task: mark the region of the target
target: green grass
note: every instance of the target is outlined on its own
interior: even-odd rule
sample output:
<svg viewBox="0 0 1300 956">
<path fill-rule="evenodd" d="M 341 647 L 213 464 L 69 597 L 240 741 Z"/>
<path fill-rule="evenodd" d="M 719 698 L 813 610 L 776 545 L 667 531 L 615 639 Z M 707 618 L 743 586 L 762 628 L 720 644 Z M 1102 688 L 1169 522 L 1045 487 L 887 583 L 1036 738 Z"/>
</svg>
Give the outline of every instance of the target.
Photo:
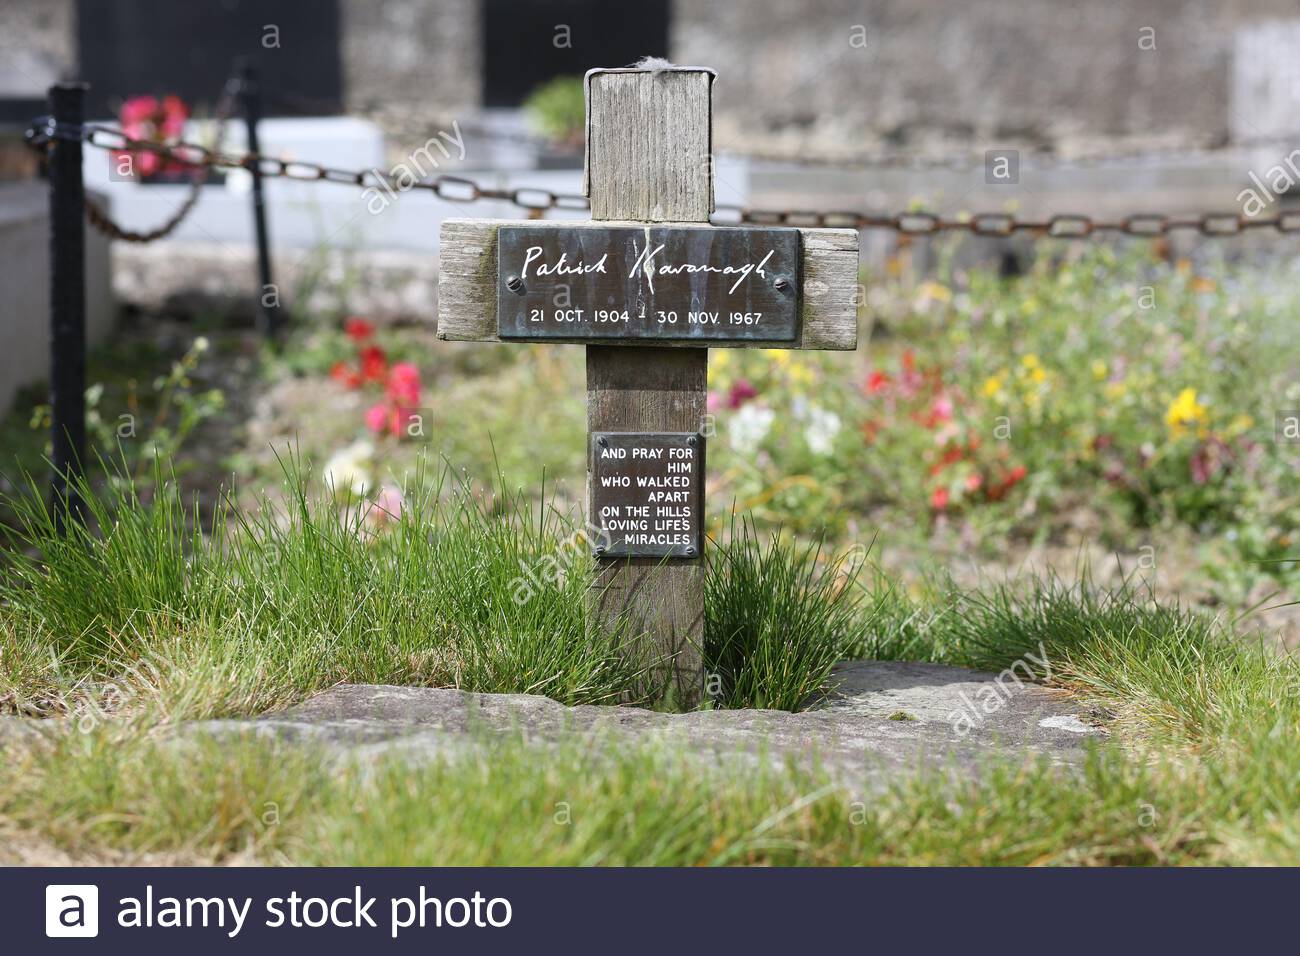
<svg viewBox="0 0 1300 956">
<path fill-rule="evenodd" d="M 286 461 L 282 496 L 247 514 L 227 505 L 206 527 L 160 467 L 144 501 L 123 482 L 83 483 L 91 518 L 66 538 L 57 534 L 54 511 L 35 491 L 10 503 L 22 522 L 17 534 L 23 550 L 12 555 L 0 586 L 4 615 L 0 631 L 0 707 L 8 711 L 57 712 L 65 699 L 109 682 L 129 697 L 162 698 L 169 711 L 197 718 L 252 713 L 279 707 L 341 682 L 444 686 L 482 692 L 543 694 L 565 703 L 635 703 L 671 707 L 656 679 L 664 670 L 649 651 L 628 654 L 626 646 L 645 648 L 623 621 L 595 623 L 587 611 L 592 564 L 586 539 L 548 502 L 544 488 L 535 505 L 520 491 L 463 482 L 445 473 L 411 482 L 398 517 L 372 503 L 309 495 L 298 464 Z M 858 602 L 836 563 L 823 569 L 814 555 L 775 541 L 767 550 L 748 532 L 715 550 L 708 577 L 709 627 L 724 638 L 705 648 L 709 672 L 726 675 L 726 689 L 712 704 L 799 709 L 820 688 L 832 663 L 844 657 Z"/>
<path fill-rule="evenodd" d="M 805 708 L 824 686 L 833 665 L 849 656 L 858 629 L 870 624 L 865 591 L 858 586 L 862 565 L 853 553 L 827 558 L 819 545 L 801 545 L 774 534 L 765 542 L 748 522 L 742 522 L 725 543 L 711 551 L 705 601 L 705 657 L 711 680 L 717 681 L 715 702 L 728 707 L 764 707 L 793 711 Z"/>
<path fill-rule="evenodd" d="M 398 520 L 367 502 L 308 500 L 294 463 L 288 463 L 284 504 L 266 501 L 251 515 L 222 509 L 204 535 L 195 530 L 198 520 L 162 474 L 147 505 L 115 484 L 91 497 L 92 525 L 62 540 L 54 531 L 52 511 L 33 493 L 17 503 L 26 553 L 13 556 L 3 584 L 9 655 L 26 674 L 40 666 L 45 680 L 25 687 L 7 675 L 7 696 L 15 705 L 38 708 L 82 684 L 134 678 L 134 670 L 146 665 L 163 699 L 194 702 L 198 715 L 256 712 L 281 705 L 341 681 L 457 686 L 483 691 L 545 694 L 568 703 L 614 702 L 638 682 L 646 665 L 623 656 L 619 630 L 588 628 L 583 551 L 567 548 L 558 517 L 544 507 L 531 511 L 520 497 L 505 489 L 475 489 L 443 477 L 410 489 Z M 527 599 L 517 599 L 529 572 L 549 575 Z"/>
<path fill-rule="evenodd" d="M 1096 747 L 1078 774 L 1037 763 L 993 762 L 974 778 L 955 779 L 940 766 L 879 793 L 789 767 L 739 773 L 647 747 L 537 753 L 520 741 L 498 742 L 484 755 L 415 766 L 393 755 L 364 766 L 332 765 L 309 751 L 257 742 L 167 741 L 165 726 L 183 719 L 249 714 L 279 707 L 343 680 L 542 693 L 566 702 L 624 703 L 655 665 L 623 656 L 623 634 L 592 628 L 586 617 L 587 555 L 561 516 L 510 491 L 437 480 L 409 489 L 401 519 L 381 522 L 355 503 L 308 499 L 289 462 L 285 502 L 248 515 L 227 514 L 206 536 L 163 475 L 145 503 L 112 485 L 94 499 L 92 532 L 60 542 L 38 497 L 20 499 L 25 551 L 9 555 L 0 608 L 0 705 L 7 712 L 52 714 L 47 742 L 9 740 L 0 787 L 0 830 L 77 853 L 108 849 L 196 860 L 315 864 L 1300 864 L 1300 665 L 1274 648 L 1246 641 L 1227 623 L 1158 603 L 1130 587 L 1110 592 L 1054 580 L 968 591 L 938 584 L 916 596 L 811 550 L 739 529 L 709 563 L 706 664 L 724 678 L 721 705 L 800 707 L 816 694 L 831 664 L 842 656 L 929 660 L 1000 670 L 1029 652 L 1049 659 L 1053 681 L 1081 693 L 1112 720 L 1113 742 Z M 515 601 L 525 579 L 535 593 Z"/>
<path fill-rule="evenodd" d="M 815 772 L 776 767 L 740 774 L 645 746 L 603 751 L 598 759 L 575 748 L 540 753 L 516 740 L 499 743 L 485 755 L 414 765 L 394 756 L 336 767 L 303 750 L 245 741 L 172 744 L 135 732 L 103 727 L 5 754 L 11 771 L 0 782 L 0 829 L 77 853 L 103 849 L 169 855 L 194 862 L 257 862 L 311 865 L 831 865 L 851 864 L 1002 865 L 1295 864 L 1300 858 L 1295 739 L 1257 737 L 1248 753 L 1193 762 L 1166 755 L 1133 761 L 1114 747 L 1096 751 L 1077 775 L 1041 764 L 991 763 L 978 780 L 953 780 L 937 772 L 900 782 L 882 793 L 833 783 Z"/>
<path fill-rule="evenodd" d="M 991 586 L 975 591 L 939 586 L 919 602 L 886 588 L 873 611 L 874 626 L 864 631 L 853 656 L 881 659 L 920 659 L 998 671 L 1029 653 L 1050 660 L 1053 679 L 1109 702 L 1147 736 L 1180 745 L 1203 746 L 1261 731 L 1300 736 L 1300 668 L 1294 656 L 1239 634 L 1226 622 L 1156 601 L 1130 585 L 1108 590 L 1093 587 L 1085 569 L 1078 584 L 1069 585 L 1056 578 L 1028 581 L 1021 587 Z"/>
</svg>

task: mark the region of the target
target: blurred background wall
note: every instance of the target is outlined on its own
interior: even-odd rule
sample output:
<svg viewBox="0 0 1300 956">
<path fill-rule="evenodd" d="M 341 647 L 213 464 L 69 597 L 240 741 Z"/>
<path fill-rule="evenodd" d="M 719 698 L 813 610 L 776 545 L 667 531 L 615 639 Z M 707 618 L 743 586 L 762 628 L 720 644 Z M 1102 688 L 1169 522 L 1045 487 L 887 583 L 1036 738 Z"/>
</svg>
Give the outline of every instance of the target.
<svg viewBox="0 0 1300 956">
<path fill-rule="evenodd" d="M 280 24 L 281 64 L 328 107 L 335 77 L 344 110 L 374 118 L 393 134 L 475 108 L 517 106 L 529 89 L 550 77 L 651 54 L 718 69 L 718 130 L 775 148 L 861 149 L 876 143 L 928 148 L 951 142 L 993 140 L 1065 145 L 1082 138 L 1126 138 L 1202 144 L 1245 134 L 1252 120 L 1234 100 L 1234 59 L 1243 28 L 1285 31 L 1300 18 L 1300 8 L 1287 0 L 1145 0 L 1129 3 L 1064 0 L 815 0 L 803 4 L 789 0 L 647 0 L 635 4 L 580 0 L 325 0 L 318 2 L 229 0 L 180 4 L 158 0 L 7 0 L 0 8 L 0 96 L 37 95 L 51 79 L 77 71 L 78 35 L 116 53 L 116 63 L 135 62 L 138 75 L 169 70 L 178 56 L 207 55 L 218 67 L 220 36 L 187 46 L 175 32 L 201 8 L 219 7 L 226 18 Z M 80 59 L 95 72 L 112 65 L 86 49 Z"/>
</svg>

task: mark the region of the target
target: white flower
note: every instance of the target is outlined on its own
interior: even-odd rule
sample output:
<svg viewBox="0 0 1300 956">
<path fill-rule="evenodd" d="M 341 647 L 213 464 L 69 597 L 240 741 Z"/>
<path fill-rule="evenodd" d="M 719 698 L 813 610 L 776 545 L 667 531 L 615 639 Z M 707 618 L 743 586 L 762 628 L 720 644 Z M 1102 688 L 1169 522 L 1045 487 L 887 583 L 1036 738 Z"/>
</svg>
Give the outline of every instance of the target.
<svg viewBox="0 0 1300 956">
<path fill-rule="evenodd" d="M 832 411 L 815 406 L 808 410 L 805 438 L 810 450 L 816 455 L 828 455 L 832 452 L 835 439 L 841 429 L 841 419 Z"/>
<path fill-rule="evenodd" d="M 729 437 L 732 448 L 740 454 L 752 454 L 764 440 L 775 420 L 775 412 L 768 408 L 762 407 L 753 403 L 748 403 L 735 413 L 729 424 Z"/>
<path fill-rule="evenodd" d="M 370 441 L 359 440 L 336 452 L 326 463 L 323 472 L 325 482 L 333 494 L 343 494 L 364 495 L 371 486 L 371 480 L 366 467 L 374 453 L 374 446 Z"/>
</svg>

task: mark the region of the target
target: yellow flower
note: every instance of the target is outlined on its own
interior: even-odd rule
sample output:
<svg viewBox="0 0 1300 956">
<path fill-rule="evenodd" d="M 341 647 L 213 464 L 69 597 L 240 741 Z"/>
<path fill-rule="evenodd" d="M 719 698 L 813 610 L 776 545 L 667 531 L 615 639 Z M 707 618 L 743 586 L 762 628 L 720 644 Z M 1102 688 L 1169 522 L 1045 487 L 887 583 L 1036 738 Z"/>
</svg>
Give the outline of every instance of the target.
<svg viewBox="0 0 1300 956">
<path fill-rule="evenodd" d="M 726 368 L 731 362 L 730 349 L 718 349 L 711 352 L 709 357 L 711 366 L 720 370 Z"/>
<path fill-rule="evenodd" d="M 1040 366 L 1040 362 L 1039 357 L 1034 353 L 1029 353 L 1021 358 L 1021 363 L 1024 368 L 1031 370 Z"/>
<path fill-rule="evenodd" d="M 1040 367 L 1034 367 L 1030 373 L 1030 377 L 1034 383 L 1042 383 L 1046 378 L 1046 372 Z"/>
<path fill-rule="evenodd" d="M 790 350 L 784 349 L 772 349 L 768 348 L 763 350 L 779 367 L 783 367 L 789 364 L 791 357 Z"/>
<path fill-rule="evenodd" d="M 1245 413 L 1236 415 L 1229 425 L 1229 429 L 1230 433 L 1237 435 L 1246 433 L 1255 426 L 1255 419 L 1250 415 Z"/>
<path fill-rule="evenodd" d="M 992 397 L 997 395 L 1002 389 L 1002 379 L 998 376 L 990 376 L 985 381 L 982 388 L 982 392 L 985 397 Z"/>
<path fill-rule="evenodd" d="M 950 301 L 952 297 L 951 291 L 946 286 L 934 281 L 926 281 L 918 287 L 917 298 L 922 303 L 932 300 L 944 302 Z"/>
<path fill-rule="evenodd" d="M 1105 385 L 1104 392 L 1107 398 L 1113 400 L 1123 397 L 1127 391 L 1126 383 L 1122 382 L 1109 382 Z"/>
<path fill-rule="evenodd" d="M 805 362 L 792 362 L 788 368 L 789 377 L 792 383 L 799 384 L 809 384 L 813 381 L 815 376 L 812 368 Z"/>
<path fill-rule="evenodd" d="M 1108 368 L 1105 362 L 1098 359 L 1091 362 L 1091 369 L 1094 379 L 1098 381 L 1104 380 L 1108 374 Z"/>
<path fill-rule="evenodd" d="M 1176 437 L 1185 434 L 1188 425 L 1204 423 L 1208 417 L 1208 408 L 1197 401 L 1197 391 L 1191 387 L 1183 389 L 1171 403 L 1166 413 L 1165 419 L 1172 435 Z"/>
</svg>

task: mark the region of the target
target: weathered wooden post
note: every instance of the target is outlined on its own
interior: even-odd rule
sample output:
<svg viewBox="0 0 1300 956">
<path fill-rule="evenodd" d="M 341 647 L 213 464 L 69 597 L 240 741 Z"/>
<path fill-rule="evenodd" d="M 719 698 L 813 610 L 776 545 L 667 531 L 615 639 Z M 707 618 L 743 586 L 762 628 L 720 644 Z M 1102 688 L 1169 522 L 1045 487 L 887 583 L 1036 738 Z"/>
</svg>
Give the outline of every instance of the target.
<svg viewBox="0 0 1300 956">
<path fill-rule="evenodd" d="M 858 233 L 848 230 L 709 226 L 713 203 L 711 116 L 712 70 L 665 65 L 590 71 L 586 79 L 587 111 L 586 191 L 591 201 L 592 223 L 446 220 L 441 229 L 438 336 L 444 340 L 576 342 L 587 346 L 589 522 L 599 570 L 591 592 L 597 620 L 628 616 L 638 640 L 650 640 L 682 704 L 695 703 L 703 693 L 704 525 L 707 358 L 708 347 L 855 349 Z"/>
</svg>

